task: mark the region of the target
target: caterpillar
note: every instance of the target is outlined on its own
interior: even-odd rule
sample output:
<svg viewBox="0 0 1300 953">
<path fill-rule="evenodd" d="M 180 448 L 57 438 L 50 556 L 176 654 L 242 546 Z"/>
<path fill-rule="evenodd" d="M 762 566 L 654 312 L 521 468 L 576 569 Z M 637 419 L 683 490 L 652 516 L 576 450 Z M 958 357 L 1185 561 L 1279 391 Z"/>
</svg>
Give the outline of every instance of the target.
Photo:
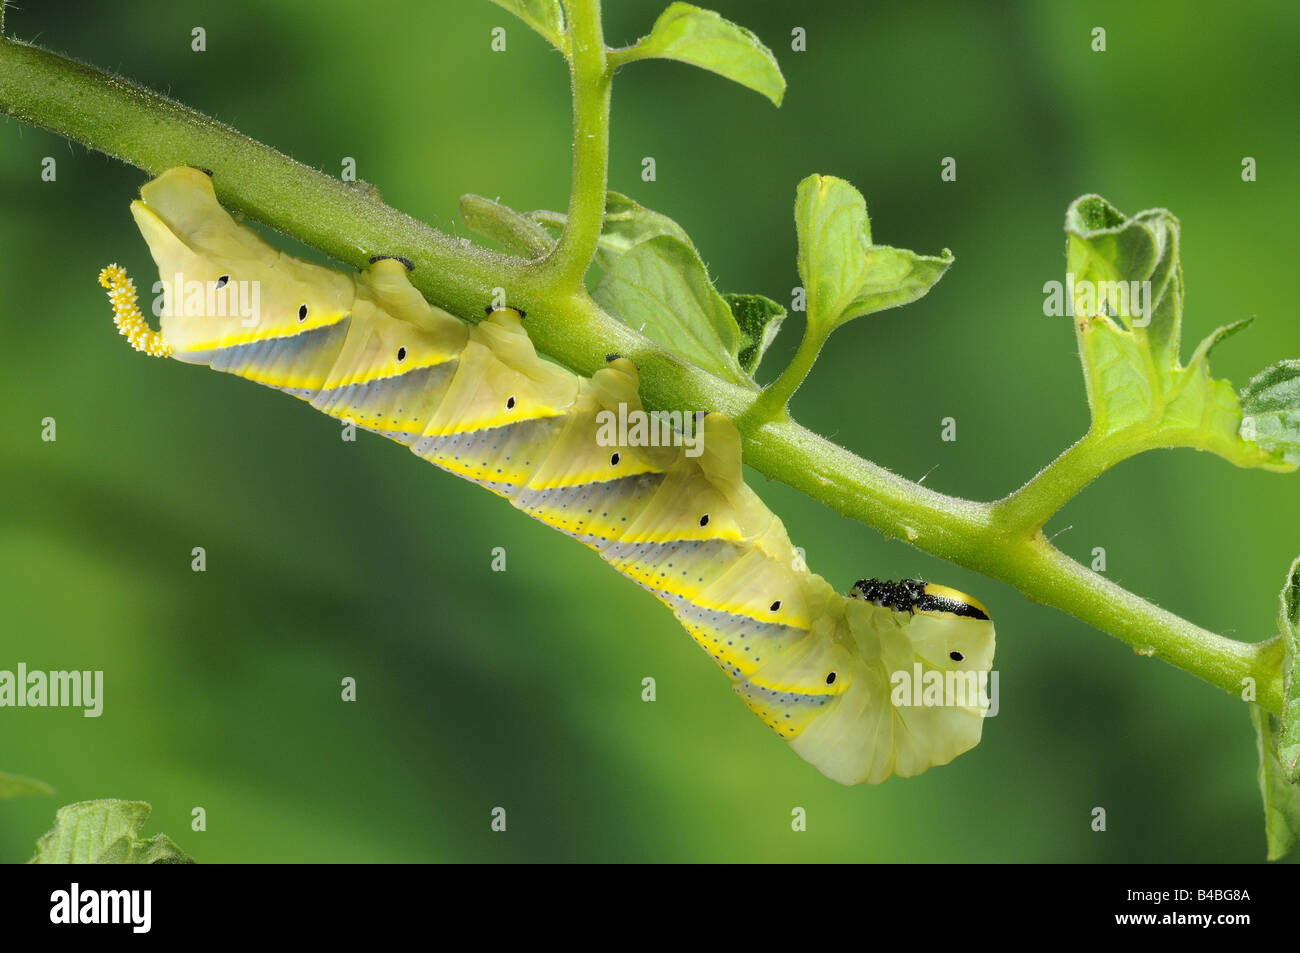
<svg viewBox="0 0 1300 953">
<path fill-rule="evenodd" d="M 950 761 L 980 741 L 995 641 L 994 626 L 981 603 L 955 590 L 914 580 L 858 582 L 845 597 L 804 566 L 783 525 L 743 480 L 740 434 L 722 413 L 707 413 L 700 422 L 698 455 L 675 445 L 612 445 L 599 433 L 602 414 L 643 412 L 635 363 L 617 354 L 588 378 L 538 357 L 517 309 L 497 308 L 473 326 L 425 301 L 407 278 L 408 262 L 381 256 L 358 274 L 348 274 L 280 253 L 218 203 L 209 174 L 179 166 L 146 183 L 130 208 L 158 269 L 164 293 L 159 331 L 153 331 L 139 310 L 136 290 L 123 269 L 113 264 L 101 272 L 119 330 L 137 350 L 223 371 L 287 392 L 323 412 L 405 444 L 417 455 L 508 500 L 514 507 L 579 540 L 666 605 L 730 680 L 735 694 L 802 757 L 838 783 L 852 784 L 913 775 Z M 934 703 L 934 685 L 957 692 Z"/>
</svg>

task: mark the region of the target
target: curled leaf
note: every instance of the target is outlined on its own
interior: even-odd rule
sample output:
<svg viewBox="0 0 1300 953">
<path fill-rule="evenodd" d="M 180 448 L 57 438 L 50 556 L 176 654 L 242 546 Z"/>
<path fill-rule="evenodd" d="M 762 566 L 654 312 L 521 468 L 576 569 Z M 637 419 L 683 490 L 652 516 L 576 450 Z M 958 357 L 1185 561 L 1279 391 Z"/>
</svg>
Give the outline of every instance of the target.
<svg viewBox="0 0 1300 953">
<path fill-rule="evenodd" d="M 1201 342 L 1185 366 L 1180 359 L 1184 290 L 1180 254 L 1180 223 L 1167 209 L 1151 209 L 1128 218 L 1100 196 L 1086 195 L 1072 203 L 1066 215 L 1067 248 L 1066 311 L 1074 320 L 1095 435 L 1134 447 L 1179 446 L 1209 450 L 1240 466 L 1283 471 L 1296 468 L 1282 453 L 1243 432 L 1243 408 L 1229 382 L 1211 376 L 1208 359 L 1214 347 L 1249 323 L 1237 322 L 1215 330 Z"/>
<path fill-rule="evenodd" d="M 460 198 L 460 212 L 467 226 L 476 232 L 498 242 L 510 252 L 531 259 L 538 258 L 549 252 L 556 242 L 543 227 L 528 217 L 498 202 L 478 195 L 466 194 Z"/>
</svg>

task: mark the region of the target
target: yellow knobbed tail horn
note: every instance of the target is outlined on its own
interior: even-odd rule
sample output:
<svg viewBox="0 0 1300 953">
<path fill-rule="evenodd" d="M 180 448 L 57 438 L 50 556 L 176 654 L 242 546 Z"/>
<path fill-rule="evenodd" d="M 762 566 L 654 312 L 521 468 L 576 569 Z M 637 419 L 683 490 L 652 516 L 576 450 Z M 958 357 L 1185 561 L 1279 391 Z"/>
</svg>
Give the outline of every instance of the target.
<svg viewBox="0 0 1300 953">
<path fill-rule="evenodd" d="M 120 333 L 126 337 L 135 350 L 157 357 L 167 357 L 173 355 L 173 348 L 165 339 L 160 331 L 154 331 L 148 324 L 138 306 L 138 298 L 134 284 L 122 267 L 112 263 L 99 273 L 99 282 L 106 289 L 114 310 L 114 321 Z"/>
</svg>

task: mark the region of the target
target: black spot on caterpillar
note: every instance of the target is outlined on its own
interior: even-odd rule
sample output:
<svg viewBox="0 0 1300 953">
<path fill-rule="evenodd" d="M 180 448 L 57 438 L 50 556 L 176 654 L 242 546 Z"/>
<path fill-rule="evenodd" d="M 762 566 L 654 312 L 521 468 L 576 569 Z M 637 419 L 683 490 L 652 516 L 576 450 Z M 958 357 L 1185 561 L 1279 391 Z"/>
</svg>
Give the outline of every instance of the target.
<svg viewBox="0 0 1300 953">
<path fill-rule="evenodd" d="M 969 596 L 916 580 L 859 582 L 847 598 L 789 556 L 794 549 L 780 521 L 743 480 L 740 433 L 721 412 L 702 416 L 700 454 L 689 456 L 680 445 L 612 445 L 598 436 L 601 414 L 643 412 L 636 367 L 616 358 L 588 379 L 539 357 L 516 309 L 488 309 L 487 318 L 472 326 L 427 303 L 409 282 L 405 259 L 378 256 L 367 270 L 350 275 L 280 254 L 218 205 L 209 179 L 192 169 L 177 167 L 147 184 L 131 210 L 163 275 L 203 279 L 223 273 L 261 284 L 261 320 L 250 326 L 238 315 L 165 311 L 159 332 L 148 327 L 123 269 L 111 265 L 102 272 L 119 328 L 139 350 L 209 367 L 280 389 L 322 411 L 405 444 L 420 458 L 483 487 L 596 551 L 613 568 L 652 592 L 719 666 L 742 701 L 805 759 L 841 783 L 878 782 L 893 774 L 909 776 L 946 762 L 978 743 L 984 719 L 975 704 L 947 707 L 894 706 L 886 689 L 894 672 L 939 672 L 932 661 L 960 646 L 966 671 L 989 671 L 996 637 L 985 609 Z"/>
</svg>

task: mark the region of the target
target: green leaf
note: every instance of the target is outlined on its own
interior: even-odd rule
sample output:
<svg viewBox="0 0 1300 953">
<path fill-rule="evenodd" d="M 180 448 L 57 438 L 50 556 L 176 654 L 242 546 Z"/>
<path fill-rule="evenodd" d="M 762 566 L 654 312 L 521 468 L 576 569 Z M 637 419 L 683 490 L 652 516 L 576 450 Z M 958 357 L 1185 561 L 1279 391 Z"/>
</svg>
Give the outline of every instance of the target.
<svg viewBox="0 0 1300 953">
<path fill-rule="evenodd" d="M 938 257 L 923 256 L 907 250 L 873 244 L 865 201 L 860 193 L 846 181 L 831 176 L 813 175 L 802 181 L 797 190 L 795 214 L 799 248 L 797 265 L 807 295 L 807 318 L 810 329 L 823 336 L 853 318 L 909 303 L 923 296 L 940 279 L 953 260 L 949 251 Z"/>
<path fill-rule="evenodd" d="M 773 53 L 751 32 L 725 19 L 715 12 L 681 2 L 674 2 L 660 15 L 648 36 L 644 37 L 625 53 L 624 59 L 662 58 L 680 61 L 711 71 L 760 93 L 779 107 L 787 85 Z"/>
<path fill-rule="evenodd" d="M 1278 719 L 1257 705 L 1251 705 L 1252 722 L 1256 730 L 1260 763 L 1258 781 L 1264 805 L 1268 860 L 1278 860 L 1291 851 L 1300 839 L 1300 787 L 1288 781 L 1277 754 Z"/>
<path fill-rule="evenodd" d="M 776 336 L 786 316 L 786 310 L 778 303 L 762 295 L 726 293 L 722 296 L 729 306 L 741 332 L 741 340 L 738 361 L 747 374 L 753 376 L 764 354 Z"/>
<path fill-rule="evenodd" d="M 542 36 L 557 49 L 563 52 L 567 51 L 567 28 L 564 11 L 560 0 L 492 0 L 499 6 L 509 11 L 521 19 Z"/>
<path fill-rule="evenodd" d="M 555 244 L 555 240 L 543 227 L 528 217 L 496 201 L 472 194 L 466 194 L 460 198 L 460 212 L 468 227 L 474 231 L 498 242 L 511 253 L 530 259 L 538 258 L 548 253 Z"/>
<path fill-rule="evenodd" d="M 672 219 L 614 191 L 608 191 L 602 230 L 597 243 L 596 262 L 604 273 L 593 294 L 597 302 L 628 325 L 691 362 L 727 380 L 753 387 L 751 375 L 778 331 L 786 312 L 778 303 L 759 295 L 718 295 L 687 232 Z M 528 214 L 535 224 L 559 231 L 567 220 L 563 213 L 539 210 Z"/>
<path fill-rule="evenodd" d="M 690 243 L 665 233 L 639 243 L 618 257 L 592 294 L 596 301 L 626 324 L 703 369 L 739 385 L 751 386 L 737 358 L 742 344 L 742 333 L 726 301 L 715 291 L 703 263 Z"/>
<path fill-rule="evenodd" d="M 844 320 L 907 304 L 925 295 L 938 281 L 953 261 L 952 253 L 945 248 L 941 256 L 922 256 L 908 250 L 882 246 L 872 246 L 866 253 L 866 277 L 846 312 Z"/>
<path fill-rule="evenodd" d="M 1067 277 L 1065 298 L 1075 325 L 1095 435 L 1136 448 L 1185 446 L 1212 451 L 1239 466 L 1282 471 L 1296 469 L 1283 452 L 1242 436 L 1242 406 L 1228 381 L 1212 377 L 1208 358 L 1214 347 L 1249 323 L 1239 322 L 1216 329 L 1199 344 L 1187 366 L 1179 361 L 1184 301 L 1179 221 L 1165 209 L 1152 209 L 1127 217 L 1100 196 L 1086 195 L 1073 202 L 1067 212 Z"/>
<path fill-rule="evenodd" d="M 1278 624 L 1284 647 L 1282 726 L 1277 738 L 1277 756 L 1286 779 L 1294 785 L 1300 780 L 1300 678 L 1296 668 L 1297 658 L 1300 658 L 1300 557 L 1292 563 L 1281 593 Z"/>
<path fill-rule="evenodd" d="M 160 834 L 148 839 L 138 838 L 138 832 L 146 822 L 152 808 L 147 802 L 101 799 L 68 805 L 57 810 L 54 827 L 39 839 L 31 863 L 88 864 L 112 863 L 125 864 L 194 863 L 167 835 Z"/>
<path fill-rule="evenodd" d="M 607 194 L 605 216 L 598 244 L 597 258 L 602 268 L 608 270 L 620 256 L 639 243 L 660 235 L 671 236 L 694 248 L 693 244 L 684 229 L 669 217 L 639 204 L 635 200 L 611 190 Z"/>
<path fill-rule="evenodd" d="M 51 795 L 54 789 L 44 782 L 31 778 L 0 772 L 0 799 L 38 795 Z"/>
<path fill-rule="evenodd" d="M 1300 360 L 1284 360 L 1267 368 L 1254 377 L 1241 391 L 1240 400 L 1243 416 L 1242 429 L 1244 438 L 1252 439 L 1262 448 L 1280 457 L 1285 463 L 1293 466 L 1300 465 Z"/>
</svg>

